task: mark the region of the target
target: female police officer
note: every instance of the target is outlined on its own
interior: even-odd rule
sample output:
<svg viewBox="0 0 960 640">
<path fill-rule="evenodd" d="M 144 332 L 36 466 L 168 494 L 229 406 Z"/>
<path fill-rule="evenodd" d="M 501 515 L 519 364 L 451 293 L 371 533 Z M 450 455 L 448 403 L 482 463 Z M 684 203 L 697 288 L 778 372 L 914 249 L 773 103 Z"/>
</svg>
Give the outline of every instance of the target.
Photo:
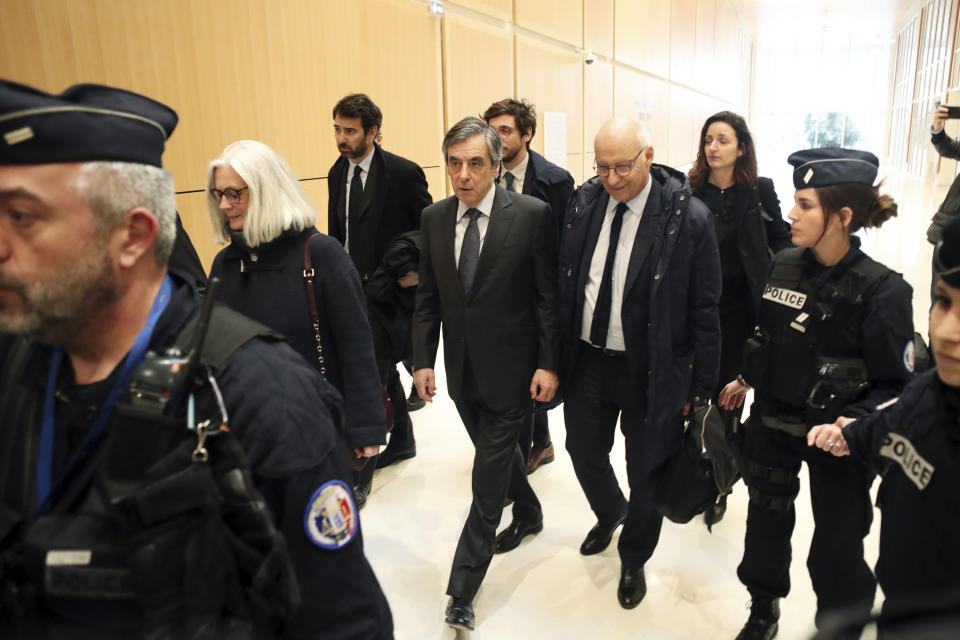
<svg viewBox="0 0 960 640">
<path fill-rule="evenodd" d="M 798 475 L 802 460 L 808 464 L 815 529 L 807 563 L 818 604 L 817 625 L 829 611 L 851 607 L 870 609 L 877 584 L 863 557 L 863 541 L 873 517 L 868 491 L 873 476 L 867 470 L 806 446 L 805 437 L 810 426 L 864 415 L 898 394 L 911 375 L 912 334 L 911 289 L 899 275 L 866 256 L 851 233 L 865 227 L 878 227 L 896 212 L 896 203 L 873 187 L 879 161 L 872 153 L 834 148 L 795 152 L 787 160 L 794 167 L 795 205 L 789 215 L 794 249 L 787 249 L 776 256 L 763 294 L 758 332 L 745 346 L 742 373 L 721 392 L 719 405 L 731 409 L 741 406 L 749 385 L 756 386 L 756 396 L 746 428 L 744 477 L 750 492 L 744 555 L 737 573 L 753 597 L 750 616 L 737 640 L 774 638 L 779 618 L 778 599 L 789 592 L 790 539 L 795 520 L 794 500 L 799 490 Z"/>
<path fill-rule="evenodd" d="M 839 428 L 849 420 L 812 428 L 807 442 L 839 457 L 853 453 L 856 458 L 884 472 L 877 501 L 882 513 L 879 557 L 875 571 L 885 597 L 884 617 L 895 617 L 940 607 L 957 611 L 960 600 L 960 548 L 955 541 L 960 524 L 960 422 L 960 217 L 948 222 L 934 256 L 939 274 L 934 290 L 935 300 L 930 312 L 930 337 L 938 368 L 926 372 L 905 388 L 899 399 L 889 407 Z"/>
</svg>

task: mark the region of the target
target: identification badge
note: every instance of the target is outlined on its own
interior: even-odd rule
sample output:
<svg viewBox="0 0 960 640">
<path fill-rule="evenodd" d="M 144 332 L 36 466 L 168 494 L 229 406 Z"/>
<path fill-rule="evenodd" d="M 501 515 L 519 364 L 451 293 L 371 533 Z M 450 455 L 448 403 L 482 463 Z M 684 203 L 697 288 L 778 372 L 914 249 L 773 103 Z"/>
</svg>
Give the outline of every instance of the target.
<svg viewBox="0 0 960 640">
<path fill-rule="evenodd" d="M 358 525 L 358 512 L 350 489 L 342 481 L 334 480 L 323 484 L 313 495 L 308 504 L 304 519 L 305 530 L 309 539 L 318 546 L 327 549 L 338 549 L 346 545 L 356 536 Z"/>
<path fill-rule="evenodd" d="M 906 437 L 892 432 L 885 435 L 879 454 L 898 463 L 906 475 L 921 491 L 927 487 L 935 470 L 933 466 L 917 453 L 913 444 Z"/>
<path fill-rule="evenodd" d="M 795 309 L 801 309 L 804 305 L 807 298 L 807 294 L 783 288 L 773 286 L 768 284 L 764 290 L 763 298 Z"/>
</svg>

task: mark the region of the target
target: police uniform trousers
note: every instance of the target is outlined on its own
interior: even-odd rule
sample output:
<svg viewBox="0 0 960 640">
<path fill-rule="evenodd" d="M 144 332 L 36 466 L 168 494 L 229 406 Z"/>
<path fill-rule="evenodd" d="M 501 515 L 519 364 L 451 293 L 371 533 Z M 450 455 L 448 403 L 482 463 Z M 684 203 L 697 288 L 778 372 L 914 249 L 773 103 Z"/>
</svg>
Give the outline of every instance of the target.
<svg viewBox="0 0 960 640">
<path fill-rule="evenodd" d="M 876 589 L 876 580 L 864 558 L 863 538 L 868 533 L 873 515 L 869 492 L 873 476 L 866 466 L 848 457 L 838 458 L 815 447 L 808 447 L 805 439 L 762 424 L 755 404 L 745 430 L 746 479 L 750 496 L 743 558 L 737 574 L 754 598 L 775 598 L 787 596 L 790 588 L 791 537 L 795 522 L 794 500 L 799 491 L 799 473 L 802 461 L 808 464 L 811 502 L 815 526 L 807 561 L 808 568 L 817 601 L 817 626 L 832 610 L 859 609 L 865 612 L 871 609 Z"/>
<path fill-rule="evenodd" d="M 465 359 L 462 392 L 455 404 L 475 449 L 472 477 L 472 503 L 455 552 L 446 594 L 471 601 L 475 597 L 494 553 L 496 530 L 501 518 L 504 502 L 508 492 L 514 500 L 513 517 L 526 522 L 540 522 L 543 516 L 541 506 L 527 479 L 526 464 L 518 443 L 519 432 L 528 425 L 532 402 L 503 411 L 493 411 L 480 396 L 469 359 Z"/>
<path fill-rule="evenodd" d="M 611 522 L 627 516 L 617 545 L 623 565 L 638 569 L 651 557 L 658 541 L 663 518 L 653 505 L 653 470 L 644 468 L 641 448 L 647 412 L 646 401 L 647 379 L 629 376 L 626 355 L 611 356 L 581 340 L 577 371 L 567 387 L 564 406 L 564 417 L 567 431 L 566 444 L 575 472 L 592 510 L 600 522 Z M 618 419 L 625 439 L 627 470 L 630 493 L 629 503 L 622 493 L 609 459 Z"/>
</svg>

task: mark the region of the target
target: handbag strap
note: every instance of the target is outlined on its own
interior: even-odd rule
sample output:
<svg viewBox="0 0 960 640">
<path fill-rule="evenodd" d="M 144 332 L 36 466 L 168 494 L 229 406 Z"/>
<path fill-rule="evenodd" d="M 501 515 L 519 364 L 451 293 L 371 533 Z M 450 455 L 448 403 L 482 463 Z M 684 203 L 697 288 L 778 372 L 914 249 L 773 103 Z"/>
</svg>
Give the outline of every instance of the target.
<svg viewBox="0 0 960 640">
<path fill-rule="evenodd" d="M 308 303 L 317 349 L 317 354 L 320 372 L 326 379 L 326 371 L 319 322 L 319 317 L 314 284 L 314 280 L 315 272 L 312 266 L 311 255 L 311 249 L 312 241 L 319 235 L 319 232 L 310 236 L 305 245 L 304 254 L 304 262 L 303 277 L 305 281 Z"/>
</svg>

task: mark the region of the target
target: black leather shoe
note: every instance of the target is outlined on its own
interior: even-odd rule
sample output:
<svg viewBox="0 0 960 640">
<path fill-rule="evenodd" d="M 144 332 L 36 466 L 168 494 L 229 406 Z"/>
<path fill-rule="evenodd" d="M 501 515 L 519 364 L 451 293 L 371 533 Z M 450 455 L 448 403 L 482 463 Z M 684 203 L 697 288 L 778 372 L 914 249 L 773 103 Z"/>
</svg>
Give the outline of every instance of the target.
<svg viewBox="0 0 960 640">
<path fill-rule="evenodd" d="M 636 607 L 643 599 L 646 593 L 646 585 L 644 571 L 642 566 L 636 569 L 622 566 L 620 580 L 617 593 L 618 600 L 621 606 L 626 609 L 631 609 Z"/>
<path fill-rule="evenodd" d="M 372 489 L 372 483 L 367 483 L 363 484 L 359 484 L 353 487 L 354 499 L 358 510 L 363 508 Z"/>
<path fill-rule="evenodd" d="M 473 631 L 475 626 L 475 616 L 471 602 L 458 598 L 452 598 L 447 607 L 445 621 L 451 628 Z"/>
<path fill-rule="evenodd" d="M 716 502 L 710 505 L 704 512 L 704 520 L 709 531 L 712 531 L 712 526 L 723 519 L 727 506 L 727 494 L 720 495 Z"/>
<path fill-rule="evenodd" d="M 526 536 L 538 533 L 543 530 L 543 524 L 542 520 L 534 523 L 514 519 L 509 526 L 496 536 L 495 553 L 504 553 L 517 548 Z"/>
<path fill-rule="evenodd" d="M 589 531 L 580 548 L 581 555 L 592 555 L 597 554 L 605 550 L 609 545 L 617 527 L 624 522 L 626 516 L 622 516 L 615 520 L 611 521 L 598 521 L 596 525 Z"/>
<path fill-rule="evenodd" d="M 408 411 L 415 411 L 424 407 L 427 402 L 421 398 L 420 398 L 415 386 L 411 385 L 411 389 L 406 401 Z"/>
<path fill-rule="evenodd" d="M 780 615 L 779 600 L 754 598 L 751 603 L 751 611 L 747 622 L 735 640 L 770 640 L 776 636 L 778 631 L 778 622 Z"/>
<path fill-rule="evenodd" d="M 391 465 L 397 462 L 415 457 L 416 455 L 416 448 L 415 441 L 404 447 L 388 445 L 379 455 L 376 464 L 376 469 L 380 469 Z"/>
</svg>

